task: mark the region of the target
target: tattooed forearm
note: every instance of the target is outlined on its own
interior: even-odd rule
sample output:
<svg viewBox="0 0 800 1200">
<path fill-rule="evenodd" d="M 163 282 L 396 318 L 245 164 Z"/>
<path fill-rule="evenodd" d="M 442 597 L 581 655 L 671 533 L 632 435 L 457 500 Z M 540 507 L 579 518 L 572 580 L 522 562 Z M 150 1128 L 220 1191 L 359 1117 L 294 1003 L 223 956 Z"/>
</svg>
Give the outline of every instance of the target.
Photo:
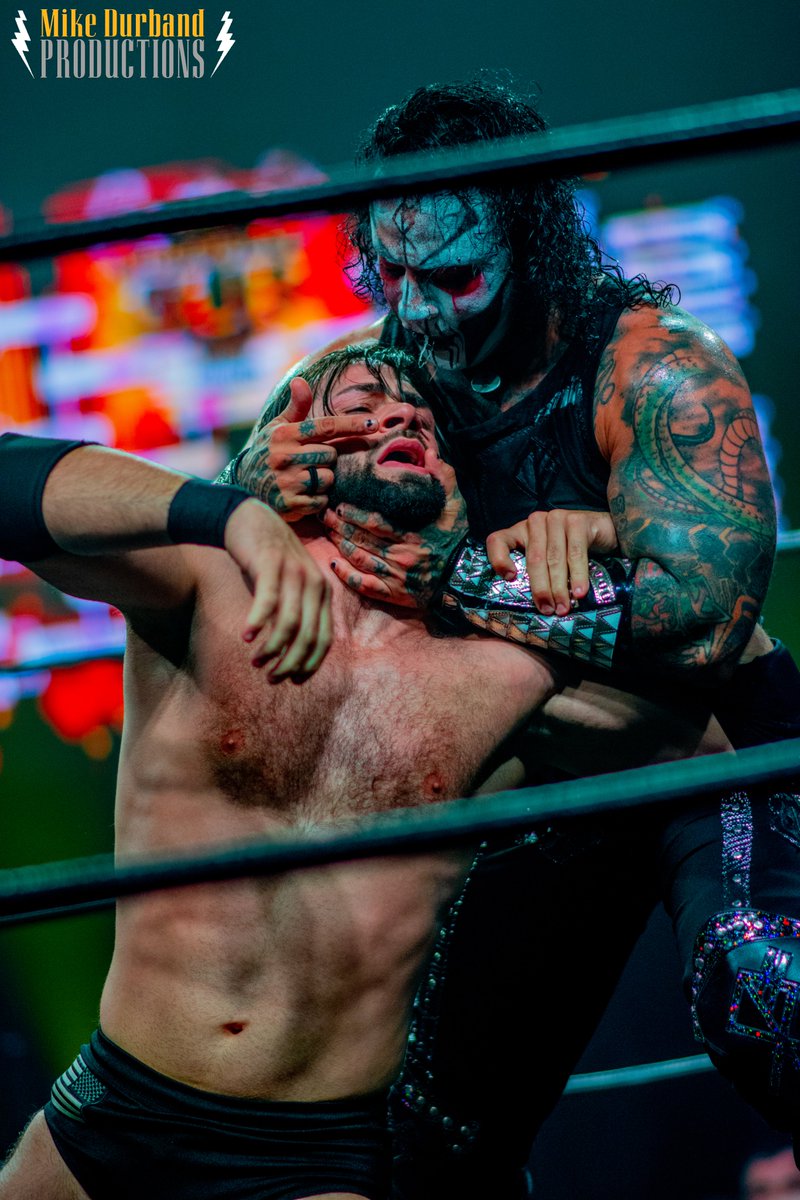
<svg viewBox="0 0 800 1200">
<path fill-rule="evenodd" d="M 716 578 L 679 578 L 651 560 L 641 558 L 637 563 L 631 605 L 631 647 L 638 657 L 652 660 L 654 665 L 681 670 L 700 667 L 721 667 L 737 658 L 743 649 L 757 620 L 761 603 L 761 595 L 741 595 L 735 572 Z"/>
</svg>

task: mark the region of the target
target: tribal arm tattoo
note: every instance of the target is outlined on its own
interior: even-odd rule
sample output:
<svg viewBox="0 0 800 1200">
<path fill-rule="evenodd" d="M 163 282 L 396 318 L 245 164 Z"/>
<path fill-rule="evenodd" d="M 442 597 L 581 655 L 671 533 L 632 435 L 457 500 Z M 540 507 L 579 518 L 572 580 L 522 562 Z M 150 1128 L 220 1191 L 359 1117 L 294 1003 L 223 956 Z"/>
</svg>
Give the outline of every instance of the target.
<svg viewBox="0 0 800 1200">
<path fill-rule="evenodd" d="M 642 310 L 627 314 L 606 352 L 603 402 L 597 409 L 598 440 L 607 450 L 610 462 L 609 503 L 623 554 L 635 562 L 630 613 L 630 648 L 637 662 L 668 672 L 704 668 L 715 673 L 736 662 L 754 629 L 767 589 L 774 555 L 776 527 L 773 494 L 750 395 L 737 363 L 717 336 L 682 311 Z"/>
<path fill-rule="evenodd" d="M 469 540 L 459 551 L 437 596 L 438 617 L 453 628 L 477 627 L 506 638 L 603 667 L 640 668 L 644 665 L 666 674 L 701 668 L 713 673 L 737 661 L 754 628 L 769 580 L 775 545 L 775 514 L 771 487 L 748 390 L 734 359 L 717 337 L 684 313 L 647 310 L 627 314 L 602 358 L 595 395 L 599 441 L 612 463 L 608 498 L 623 557 L 590 560 L 590 592 L 563 617 L 541 615 L 534 605 L 522 554 L 512 553 L 518 576 L 510 584 L 494 574 L 483 546 Z"/>
</svg>

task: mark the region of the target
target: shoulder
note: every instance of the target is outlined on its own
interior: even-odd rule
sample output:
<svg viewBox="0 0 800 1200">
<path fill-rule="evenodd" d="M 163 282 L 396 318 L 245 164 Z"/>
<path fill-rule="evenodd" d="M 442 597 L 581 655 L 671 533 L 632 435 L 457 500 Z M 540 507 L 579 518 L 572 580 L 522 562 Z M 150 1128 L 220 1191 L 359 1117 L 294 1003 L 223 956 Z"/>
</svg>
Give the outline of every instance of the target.
<svg viewBox="0 0 800 1200">
<path fill-rule="evenodd" d="M 386 324 L 387 318 L 381 317 L 367 325 L 362 325 L 344 334 L 339 338 L 331 342 L 321 351 L 316 353 L 314 357 L 319 357 L 323 354 L 352 345 L 380 340 Z"/>
<path fill-rule="evenodd" d="M 691 368 L 707 368 L 713 365 L 716 369 L 739 373 L 738 365 L 731 351 L 717 333 L 687 311 L 677 306 L 665 308 L 645 303 L 622 312 L 605 354 L 610 358 L 619 383 L 635 383 L 656 365 Z"/>
<path fill-rule="evenodd" d="M 650 400 L 650 407 L 666 400 L 673 418 L 681 415 L 705 421 L 706 408 L 739 410 L 750 405 L 750 394 L 738 363 L 723 339 L 707 325 L 680 307 L 661 308 L 651 304 L 642 304 L 622 312 L 613 335 L 600 360 L 594 402 L 596 436 L 605 457 L 612 455 L 623 430 L 633 428 L 637 407 Z"/>
</svg>

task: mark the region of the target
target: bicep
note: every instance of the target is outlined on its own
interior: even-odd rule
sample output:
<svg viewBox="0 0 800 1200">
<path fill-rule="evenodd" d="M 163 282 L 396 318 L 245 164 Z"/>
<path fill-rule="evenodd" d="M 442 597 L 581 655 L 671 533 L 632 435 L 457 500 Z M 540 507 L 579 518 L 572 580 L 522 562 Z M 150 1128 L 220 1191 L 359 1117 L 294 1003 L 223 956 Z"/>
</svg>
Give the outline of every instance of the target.
<svg viewBox="0 0 800 1200">
<path fill-rule="evenodd" d="M 610 466 L 609 501 L 623 553 L 634 559 L 649 558 L 681 578 L 690 578 L 710 567 L 749 590 L 765 588 L 774 545 L 775 517 L 771 485 L 749 390 L 737 363 L 714 333 L 690 320 L 662 318 L 628 341 L 619 340 L 615 397 L 604 413 L 604 432 Z"/>
</svg>

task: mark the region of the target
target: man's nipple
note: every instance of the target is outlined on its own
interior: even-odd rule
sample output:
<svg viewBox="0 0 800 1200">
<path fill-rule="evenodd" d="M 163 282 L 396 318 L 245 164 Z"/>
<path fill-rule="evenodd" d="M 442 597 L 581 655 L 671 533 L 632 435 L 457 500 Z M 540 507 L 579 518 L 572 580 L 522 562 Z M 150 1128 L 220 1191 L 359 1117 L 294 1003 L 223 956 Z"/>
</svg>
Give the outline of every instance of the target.
<svg viewBox="0 0 800 1200">
<path fill-rule="evenodd" d="M 445 785 L 444 780 L 439 772 L 433 771 L 424 778 L 422 786 L 424 797 L 429 800 L 436 800 L 443 799 L 445 794 Z"/>
<path fill-rule="evenodd" d="M 241 1033 L 246 1028 L 246 1022 L 233 1021 L 227 1023 L 222 1026 L 223 1030 L 228 1033 L 234 1035 Z"/>
<path fill-rule="evenodd" d="M 230 756 L 242 750 L 245 744 L 245 734 L 240 730 L 235 729 L 224 732 L 220 742 L 221 749 L 224 754 Z"/>
</svg>

